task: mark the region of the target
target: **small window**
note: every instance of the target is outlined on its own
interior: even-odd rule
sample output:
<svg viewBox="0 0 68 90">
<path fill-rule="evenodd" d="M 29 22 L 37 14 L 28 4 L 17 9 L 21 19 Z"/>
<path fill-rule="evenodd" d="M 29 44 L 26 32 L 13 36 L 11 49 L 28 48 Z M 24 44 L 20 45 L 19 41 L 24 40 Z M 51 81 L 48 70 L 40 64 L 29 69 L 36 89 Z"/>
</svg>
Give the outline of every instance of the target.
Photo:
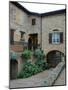
<svg viewBox="0 0 68 90">
<path fill-rule="evenodd" d="M 49 43 L 56 44 L 63 43 L 63 32 L 56 32 L 52 33 L 49 33 Z"/>
<path fill-rule="evenodd" d="M 35 25 L 36 23 L 36 19 L 32 19 L 32 25 Z"/>
<path fill-rule="evenodd" d="M 59 44 L 60 42 L 60 33 L 52 33 L 52 43 Z"/>
<path fill-rule="evenodd" d="M 21 33 L 21 40 L 24 41 L 24 36 L 25 32 L 20 31 Z"/>
</svg>

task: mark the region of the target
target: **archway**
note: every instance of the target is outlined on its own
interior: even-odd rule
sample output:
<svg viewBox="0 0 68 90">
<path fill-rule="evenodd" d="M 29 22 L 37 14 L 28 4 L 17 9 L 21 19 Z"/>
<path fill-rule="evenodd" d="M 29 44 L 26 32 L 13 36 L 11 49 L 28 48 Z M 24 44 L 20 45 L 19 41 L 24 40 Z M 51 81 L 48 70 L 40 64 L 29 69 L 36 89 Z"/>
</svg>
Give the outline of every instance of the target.
<svg viewBox="0 0 68 90">
<path fill-rule="evenodd" d="M 17 78 L 18 68 L 18 62 L 16 60 L 12 59 L 10 61 L 10 79 L 16 79 Z"/>
<path fill-rule="evenodd" d="M 57 67 L 55 66 L 59 64 L 58 63 L 62 61 L 62 56 L 64 56 L 64 54 L 62 52 L 55 50 L 51 51 L 47 54 L 47 63 L 48 63 L 50 67 Z"/>
</svg>

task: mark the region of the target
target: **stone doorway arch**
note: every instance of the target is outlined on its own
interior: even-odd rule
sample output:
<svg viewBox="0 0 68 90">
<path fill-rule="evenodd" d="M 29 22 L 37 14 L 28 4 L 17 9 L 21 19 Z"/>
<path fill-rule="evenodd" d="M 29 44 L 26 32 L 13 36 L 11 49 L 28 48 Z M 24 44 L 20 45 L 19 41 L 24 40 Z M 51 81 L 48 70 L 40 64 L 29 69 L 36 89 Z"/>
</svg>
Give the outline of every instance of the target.
<svg viewBox="0 0 68 90">
<path fill-rule="evenodd" d="M 47 63 L 48 63 L 50 67 L 56 67 L 59 63 L 60 62 L 62 61 L 62 57 L 65 55 L 61 52 L 56 50 L 52 50 L 54 51 L 51 51 L 47 54 L 46 59 L 47 57 Z"/>
</svg>

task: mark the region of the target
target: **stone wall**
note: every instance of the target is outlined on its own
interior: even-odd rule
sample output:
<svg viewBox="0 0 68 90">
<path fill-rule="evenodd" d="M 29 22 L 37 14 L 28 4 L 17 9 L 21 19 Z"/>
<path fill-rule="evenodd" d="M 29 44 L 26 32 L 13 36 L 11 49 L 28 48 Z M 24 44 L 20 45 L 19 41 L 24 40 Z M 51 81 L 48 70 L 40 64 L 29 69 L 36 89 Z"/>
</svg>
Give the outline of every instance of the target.
<svg viewBox="0 0 68 90">
<path fill-rule="evenodd" d="M 51 72 L 50 70 L 50 73 L 46 79 L 45 79 L 43 84 L 41 85 L 44 86 L 52 86 L 53 85 L 55 81 L 58 77 L 63 69 L 64 69 L 65 65 L 65 62 L 61 62 L 56 66 L 58 67 L 54 68 Z"/>
<path fill-rule="evenodd" d="M 40 41 L 40 17 L 36 16 L 31 16 L 26 13 L 18 8 L 12 4 L 10 4 L 10 29 L 14 29 L 15 30 L 14 33 L 14 41 L 20 41 L 21 35 L 20 31 L 26 32 L 25 33 L 24 37 L 26 42 L 28 42 L 29 34 L 39 33 L 38 34 L 38 43 L 42 43 Z M 36 20 L 36 25 L 32 25 L 32 18 L 35 18 Z"/>
<path fill-rule="evenodd" d="M 65 14 L 64 13 L 62 14 L 50 15 L 42 18 L 42 48 L 45 52 L 45 54 L 46 54 L 51 51 L 56 50 L 60 51 L 64 53 L 65 53 Z M 60 30 L 56 32 L 63 32 L 63 43 L 55 44 L 49 44 L 49 33 L 53 33 L 54 31 L 52 30 L 56 29 Z"/>
<path fill-rule="evenodd" d="M 10 45 L 11 50 L 15 51 L 16 52 L 22 52 L 24 48 L 23 45 Z"/>
<path fill-rule="evenodd" d="M 16 30 L 14 32 L 14 41 L 20 41 L 21 37 L 21 35 L 20 31 L 26 32 L 25 33 L 24 38 L 26 43 L 27 41 L 28 43 L 29 34 L 39 33 L 38 34 L 38 44 L 41 44 L 42 43 L 42 49 L 43 49 L 46 55 L 47 55 L 48 52 L 55 50 L 57 50 L 61 52 L 65 53 L 65 13 L 52 15 L 47 16 L 43 17 L 42 18 L 42 42 L 41 41 L 41 17 L 32 15 L 28 15 L 28 14 L 21 10 L 17 7 L 12 4 L 10 4 L 10 30 L 12 29 Z M 49 33 L 53 32 L 54 29 L 58 29 L 59 31 L 57 32 L 63 32 L 63 43 L 59 44 L 49 44 Z M 36 20 L 36 25 L 32 25 L 32 18 L 35 18 Z"/>
</svg>

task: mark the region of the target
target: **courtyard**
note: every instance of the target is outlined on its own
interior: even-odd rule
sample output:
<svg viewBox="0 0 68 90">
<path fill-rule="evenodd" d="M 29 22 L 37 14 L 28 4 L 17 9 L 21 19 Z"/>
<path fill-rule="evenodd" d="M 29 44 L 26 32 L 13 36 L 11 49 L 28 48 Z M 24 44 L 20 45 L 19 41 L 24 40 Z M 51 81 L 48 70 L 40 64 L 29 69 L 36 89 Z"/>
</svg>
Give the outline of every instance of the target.
<svg viewBox="0 0 68 90">
<path fill-rule="evenodd" d="M 52 69 L 47 70 L 40 73 L 31 77 L 25 79 L 12 80 L 10 81 L 10 88 L 18 88 L 18 87 L 20 88 L 23 87 L 23 88 L 26 88 L 26 87 L 38 87 L 39 86 L 39 87 L 42 86 L 42 87 L 45 87 L 45 86 L 57 86 L 57 85 L 60 85 L 63 86 L 63 85 L 66 85 L 66 82 L 65 82 L 65 65 L 62 70 L 61 69 L 59 70 L 59 68 L 58 68 L 59 73 L 57 74 L 57 72 L 56 72 L 56 77 L 55 76 L 53 76 L 53 79 L 51 75 L 53 75 L 55 71 L 54 71 L 54 68 L 51 68 Z M 51 81 L 48 81 L 51 80 Z M 54 72 L 53 71 L 54 71 Z M 51 79 L 50 79 L 51 78 Z"/>
<path fill-rule="evenodd" d="M 10 9 L 9 7 L 10 14 L 9 12 L 10 24 L 10 88 L 15 88 L 24 87 L 22 88 L 29 87 L 47 86 L 67 85 L 66 84 L 65 76 L 66 64 L 66 58 L 65 45 L 66 41 L 65 36 L 65 27 L 66 20 L 65 22 L 66 16 L 66 8 L 63 4 L 64 8 L 55 10 L 53 11 L 41 13 L 32 12 L 22 5 L 24 5 L 24 3 L 22 3 L 10 1 L 9 5 Z M 41 5 L 38 2 L 37 6 Z M 43 5 L 42 3 L 41 6 Z M 56 8 L 56 5 L 55 6 Z"/>
</svg>

